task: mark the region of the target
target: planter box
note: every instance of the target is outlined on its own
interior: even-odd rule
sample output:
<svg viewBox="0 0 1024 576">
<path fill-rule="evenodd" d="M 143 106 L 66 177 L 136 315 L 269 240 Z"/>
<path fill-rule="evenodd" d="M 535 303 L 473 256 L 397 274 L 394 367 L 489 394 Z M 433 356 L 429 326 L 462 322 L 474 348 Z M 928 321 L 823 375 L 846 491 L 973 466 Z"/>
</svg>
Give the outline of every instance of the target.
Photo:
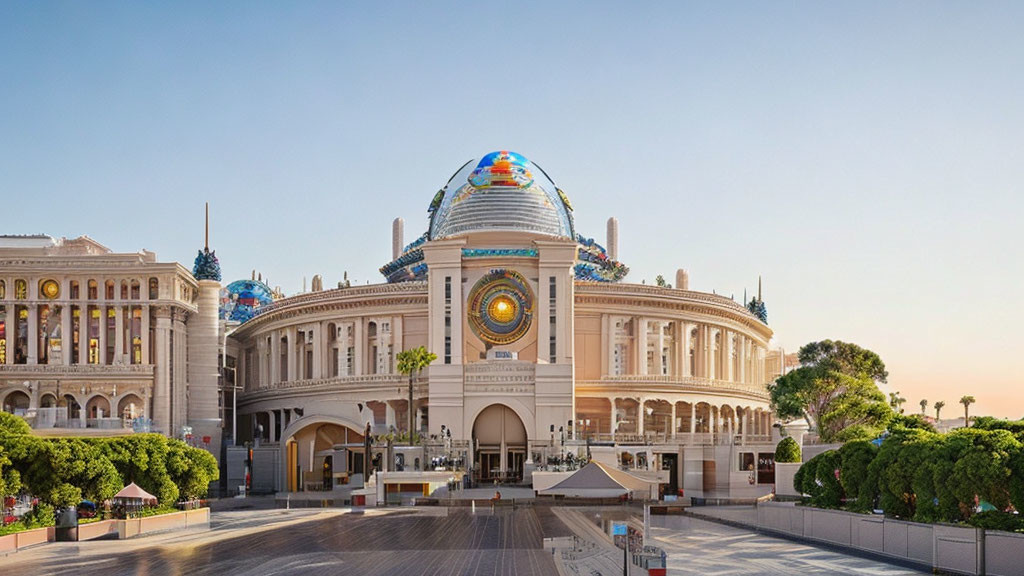
<svg viewBox="0 0 1024 576">
<path fill-rule="evenodd" d="M 209 507 L 195 510 L 184 511 L 148 517 L 123 520 L 117 520 L 118 525 L 117 529 L 119 539 L 131 538 L 142 535 L 173 530 L 177 530 L 200 526 L 209 525 L 210 513 Z"/>
<path fill-rule="evenodd" d="M 79 524 L 78 529 L 78 537 L 79 541 L 84 541 L 118 534 L 118 520 L 104 520 L 100 521 L 83 524 Z"/>
<path fill-rule="evenodd" d="M 45 527 L 36 529 L 28 530 L 0 537 L 0 554 L 13 552 L 26 547 L 53 541 L 55 538 L 55 531 L 54 527 Z"/>
</svg>

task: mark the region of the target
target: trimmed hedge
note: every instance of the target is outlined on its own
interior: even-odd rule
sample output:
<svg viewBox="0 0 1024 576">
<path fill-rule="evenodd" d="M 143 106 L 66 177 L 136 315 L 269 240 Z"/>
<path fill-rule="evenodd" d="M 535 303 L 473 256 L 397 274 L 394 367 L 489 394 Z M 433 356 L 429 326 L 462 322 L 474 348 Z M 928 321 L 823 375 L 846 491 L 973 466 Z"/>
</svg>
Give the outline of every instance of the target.
<svg viewBox="0 0 1024 576">
<path fill-rule="evenodd" d="M 790 463 L 798 463 L 802 461 L 802 455 L 800 445 L 791 437 L 785 437 L 778 444 L 775 451 L 775 462 Z"/>
</svg>

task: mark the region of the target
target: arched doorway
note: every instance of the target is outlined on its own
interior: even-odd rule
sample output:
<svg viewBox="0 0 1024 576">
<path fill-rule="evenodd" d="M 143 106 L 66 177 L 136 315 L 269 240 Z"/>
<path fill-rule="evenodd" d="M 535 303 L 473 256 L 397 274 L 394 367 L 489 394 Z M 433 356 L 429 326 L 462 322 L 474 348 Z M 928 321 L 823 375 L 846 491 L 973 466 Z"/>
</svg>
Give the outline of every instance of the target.
<svg viewBox="0 0 1024 576">
<path fill-rule="evenodd" d="M 332 422 L 314 421 L 300 428 L 284 439 L 285 461 L 285 485 L 288 492 L 330 490 L 338 486 L 349 484 L 362 484 L 364 480 L 364 466 L 363 455 L 365 451 L 364 434 L 348 426 Z"/>
<path fill-rule="evenodd" d="M 87 418 L 91 419 L 108 418 L 111 416 L 110 411 L 110 403 L 106 398 L 100 395 L 96 395 L 87 401 L 86 408 Z"/>
<path fill-rule="evenodd" d="M 24 415 L 30 405 L 30 397 L 24 392 L 16 390 L 7 395 L 4 399 L 3 404 L 3 411 L 14 414 Z"/>
<path fill-rule="evenodd" d="M 118 401 L 118 408 L 117 412 L 114 416 L 127 420 L 131 420 L 143 416 L 145 412 L 143 402 L 136 394 L 128 394 Z"/>
<path fill-rule="evenodd" d="M 519 482 L 522 478 L 527 448 L 527 433 L 522 421 L 512 409 L 502 404 L 494 404 L 483 410 L 474 421 L 472 435 L 474 446 L 475 475 L 479 481 Z"/>
</svg>

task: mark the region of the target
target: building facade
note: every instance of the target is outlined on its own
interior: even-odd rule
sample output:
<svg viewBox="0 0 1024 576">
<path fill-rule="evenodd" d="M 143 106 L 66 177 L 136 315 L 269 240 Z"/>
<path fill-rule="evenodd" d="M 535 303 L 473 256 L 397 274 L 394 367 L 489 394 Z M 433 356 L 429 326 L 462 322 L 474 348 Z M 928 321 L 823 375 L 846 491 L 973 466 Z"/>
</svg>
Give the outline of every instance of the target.
<svg viewBox="0 0 1024 576">
<path fill-rule="evenodd" d="M 195 442 L 218 454 L 220 421 L 216 407 L 218 374 L 196 373 L 202 354 L 217 356 L 216 300 L 211 304 L 214 323 L 201 324 L 200 281 L 181 264 L 159 262 L 154 252 L 116 253 L 86 236 L 70 239 L 42 236 L 0 236 L 0 403 L 5 411 L 25 416 L 39 433 L 61 434 L 120 433 L 126 430 L 155 431 L 177 437 L 190 436 L 189 427 L 197 424 L 197 415 L 216 420 L 195 436 Z M 208 406 L 195 407 L 197 402 L 208 402 L 213 397 L 212 417 Z M 203 444 L 211 426 L 219 432 Z"/>
<path fill-rule="evenodd" d="M 345 454 L 343 462 L 330 462 L 336 476 L 363 474 L 364 434 L 406 433 L 411 409 L 416 432 L 444 443 L 444 451 L 457 453 L 479 481 L 518 479 L 569 454 L 598 453 L 623 465 L 666 470 L 673 488 L 688 485 L 710 493 L 753 476 L 771 447 L 772 422 L 766 385 L 779 373 L 783 356 L 769 347 L 773 331 L 766 325 L 760 295 L 749 308 L 724 297 L 690 290 L 687 273 L 679 270 L 674 288 L 622 282 L 629 269 L 617 260 L 618 222 L 609 219 L 607 248 L 575 231 L 572 203 L 540 167 L 514 152 L 496 152 L 465 164 L 431 200 L 426 233 L 405 246 L 403 220 L 394 221 L 392 260 L 381 268 L 386 283 L 314 291 L 262 305 L 231 332 L 228 347 L 241 389 L 238 397 L 239 435 L 279 450 L 272 466 L 275 490 L 301 490 L 319 484 L 327 457 Z M 408 378 L 397 371 L 397 353 L 420 346 L 436 354 L 438 359 L 414 381 L 411 407 Z M 708 461 L 729 472 L 707 475 Z M 426 468 L 427 453 L 406 467 Z M 236 293 L 221 300 L 243 302 Z"/>
</svg>

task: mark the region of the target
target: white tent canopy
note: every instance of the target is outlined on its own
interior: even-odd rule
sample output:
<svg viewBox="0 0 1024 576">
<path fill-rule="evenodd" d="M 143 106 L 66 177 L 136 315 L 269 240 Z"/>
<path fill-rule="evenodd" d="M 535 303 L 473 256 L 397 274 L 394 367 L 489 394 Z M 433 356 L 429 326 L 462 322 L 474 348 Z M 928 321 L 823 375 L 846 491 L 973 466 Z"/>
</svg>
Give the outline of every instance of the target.
<svg viewBox="0 0 1024 576">
<path fill-rule="evenodd" d="M 591 462 L 561 482 L 547 489 L 538 492 L 542 495 L 558 495 L 574 497 L 600 498 L 617 497 L 626 494 L 639 497 L 650 497 L 657 493 L 657 481 L 647 480 L 616 469 L 599 462 Z"/>
<path fill-rule="evenodd" d="M 126 486 L 114 496 L 114 499 L 127 499 L 149 501 L 156 501 L 158 498 L 150 494 L 133 482 Z"/>
</svg>

